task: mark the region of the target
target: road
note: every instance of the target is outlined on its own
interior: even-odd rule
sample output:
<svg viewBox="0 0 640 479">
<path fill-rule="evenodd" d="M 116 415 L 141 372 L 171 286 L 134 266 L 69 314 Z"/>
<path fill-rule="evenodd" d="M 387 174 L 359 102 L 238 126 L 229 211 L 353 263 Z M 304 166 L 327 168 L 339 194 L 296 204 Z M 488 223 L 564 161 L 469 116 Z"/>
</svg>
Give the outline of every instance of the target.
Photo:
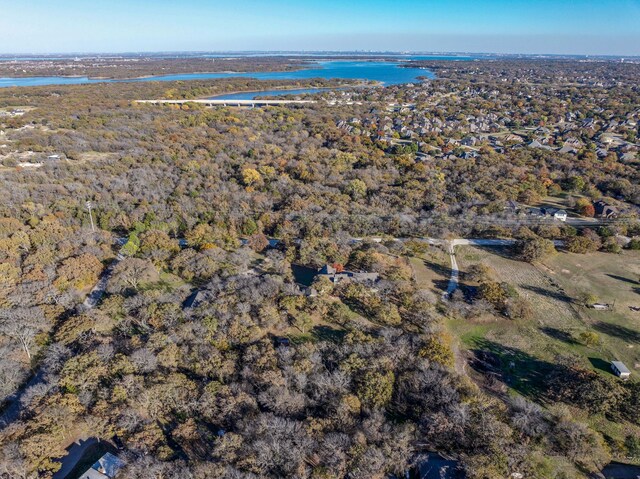
<svg viewBox="0 0 640 479">
<path fill-rule="evenodd" d="M 444 300 L 448 300 L 458 287 L 459 283 L 459 269 L 455 255 L 455 245 L 454 241 L 447 243 L 447 249 L 450 256 L 451 266 L 451 274 L 450 278 L 446 292 L 444 292 L 442 297 Z"/>
<path fill-rule="evenodd" d="M 121 249 L 116 258 L 104 272 L 97 283 L 91 291 L 83 303 L 84 310 L 86 310 L 94 308 L 105 293 L 107 285 L 115 267 L 124 257 Z"/>
<path fill-rule="evenodd" d="M 511 246 L 516 243 L 516 240 L 510 239 L 464 239 L 440 240 L 432 238 L 420 238 L 432 244 L 439 244 L 445 246 L 450 257 L 451 265 L 451 274 L 447 289 L 442 296 L 443 300 L 447 301 L 458 288 L 459 284 L 459 267 L 455 255 L 455 247 L 464 245 L 494 247 L 502 247 Z"/>
</svg>

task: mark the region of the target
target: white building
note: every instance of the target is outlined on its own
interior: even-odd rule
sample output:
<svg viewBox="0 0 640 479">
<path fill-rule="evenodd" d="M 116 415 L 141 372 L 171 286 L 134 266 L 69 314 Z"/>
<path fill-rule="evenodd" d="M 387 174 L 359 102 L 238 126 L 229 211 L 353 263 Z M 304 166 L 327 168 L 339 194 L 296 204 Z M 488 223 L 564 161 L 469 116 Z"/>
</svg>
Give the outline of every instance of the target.
<svg viewBox="0 0 640 479">
<path fill-rule="evenodd" d="M 615 374 L 622 379 L 628 379 L 630 376 L 630 371 L 626 366 L 625 364 L 619 361 L 612 361 L 611 364 L 611 368 L 614 373 Z"/>
</svg>

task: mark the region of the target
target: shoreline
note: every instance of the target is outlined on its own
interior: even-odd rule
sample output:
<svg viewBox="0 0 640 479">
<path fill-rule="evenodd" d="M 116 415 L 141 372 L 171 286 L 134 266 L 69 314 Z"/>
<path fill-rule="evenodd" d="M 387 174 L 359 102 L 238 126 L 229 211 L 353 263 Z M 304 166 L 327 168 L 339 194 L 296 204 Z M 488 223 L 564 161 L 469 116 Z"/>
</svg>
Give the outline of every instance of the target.
<svg viewBox="0 0 640 479">
<path fill-rule="evenodd" d="M 116 82 L 120 81 L 124 82 L 138 80 L 143 80 L 155 78 L 159 78 L 176 75 L 207 75 L 211 74 L 236 75 L 274 73 L 284 73 L 300 71 L 309 68 L 291 68 L 293 69 L 279 70 L 251 71 L 203 71 L 166 73 L 152 74 L 130 77 L 96 76 L 84 75 L 80 74 L 76 75 L 61 75 L 49 74 L 0 77 L 0 80 L 17 80 L 47 78 L 57 78 L 66 79 L 85 78 L 91 81 L 101 81 Z M 318 67 L 318 70 L 323 69 Z"/>
<path fill-rule="evenodd" d="M 202 97 L 196 98 L 205 100 L 210 99 L 219 99 L 224 96 L 248 93 L 260 93 L 268 91 L 293 91 L 301 89 L 328 90 L 334 90 L 342 88 L 362 88 L 370 86 L 375 87 L 383 86 L 382 82 L 376 81 L 372 84 L 368 84 L 360 82 L 354 85 L 345 85 L 321 87 L 307 86 L 302 86 L 298 87 L 296 86 L 281 88 L 276 87 L 265 90 L 247 90 L 227 92 L 212 96 Z"/>
</svg>

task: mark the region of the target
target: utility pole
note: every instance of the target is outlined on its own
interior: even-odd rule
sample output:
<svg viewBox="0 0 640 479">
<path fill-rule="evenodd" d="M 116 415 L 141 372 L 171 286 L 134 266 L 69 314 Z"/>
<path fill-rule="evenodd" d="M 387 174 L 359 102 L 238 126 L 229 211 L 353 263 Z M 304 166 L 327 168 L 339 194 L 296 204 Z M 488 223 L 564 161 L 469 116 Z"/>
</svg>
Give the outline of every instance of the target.
<svg viewBox="0 0 640 479">
<path fill-rule="evenodd" d="M 93 219 L 92 214 L 92 205 L 91 201 L 86 201 L 86 207 L 89 213 L 91 224 L 92 232 L 96 233 L 95 232 L 95 228 Z"/>
</svg>

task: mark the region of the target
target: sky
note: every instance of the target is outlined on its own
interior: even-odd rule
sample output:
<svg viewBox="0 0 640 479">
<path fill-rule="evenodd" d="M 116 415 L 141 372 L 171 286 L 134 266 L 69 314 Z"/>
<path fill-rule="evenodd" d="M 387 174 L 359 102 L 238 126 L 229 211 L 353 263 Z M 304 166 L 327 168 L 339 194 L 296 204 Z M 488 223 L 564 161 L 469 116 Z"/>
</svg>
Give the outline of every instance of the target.
<svg viewBox="0 0 640 479">
<path fill-rule="evenodd" d="M 377 51 L 465 52 L 545 54 L 640 55 L 640 0 L 312 0 L 0 0 L 0 54 L 52 53 L 113 53 L 117 52 L 286 50 L 293 51 L 335 50 L 340 51 L 368 50 Z"/>
</svg>

